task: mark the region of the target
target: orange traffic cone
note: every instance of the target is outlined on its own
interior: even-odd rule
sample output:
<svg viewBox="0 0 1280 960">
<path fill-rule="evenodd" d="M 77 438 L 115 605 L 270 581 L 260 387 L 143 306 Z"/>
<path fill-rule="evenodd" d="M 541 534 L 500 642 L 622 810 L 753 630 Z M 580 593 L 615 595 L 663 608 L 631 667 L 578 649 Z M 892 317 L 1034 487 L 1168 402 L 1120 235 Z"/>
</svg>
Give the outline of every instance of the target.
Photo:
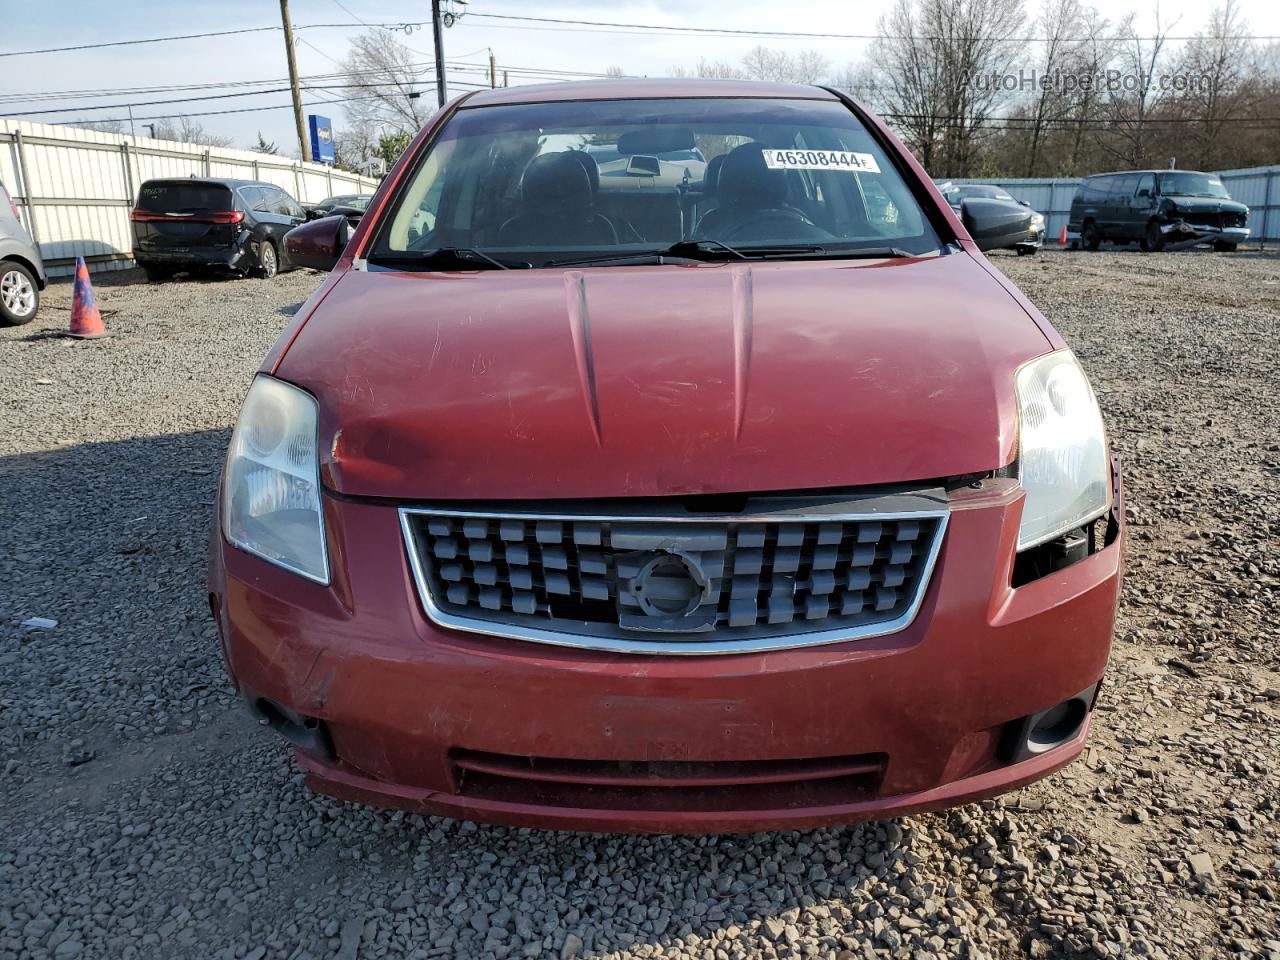
<svg viewBox="0 0 1280 960">
<path fill-rule="evenodd" d="M 1059 235 L 1058 242 L 1060 246 L 1066 246 L 1068 241 L 1067 240 L 1068 235 L 1067 226 L 1063 225 Z"/>
<path fill-rule="evenodd" d="M 99 338 L 107 334 L 98 306 L 85 261 L 82 256 L 77 256 L 76 273 L 73 296 L 72 312 L 68 336 L 81 339 Z"/>
</svg>

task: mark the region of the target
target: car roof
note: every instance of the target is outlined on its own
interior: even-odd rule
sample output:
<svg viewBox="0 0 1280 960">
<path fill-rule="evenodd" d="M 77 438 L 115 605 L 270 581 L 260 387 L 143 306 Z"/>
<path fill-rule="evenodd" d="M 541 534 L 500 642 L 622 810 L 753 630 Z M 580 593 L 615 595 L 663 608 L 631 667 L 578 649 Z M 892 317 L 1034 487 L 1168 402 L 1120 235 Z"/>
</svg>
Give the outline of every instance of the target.
<svg viewBox="0 0 1280 960">
<path fill-rule="evenodd" d="M 1210 175 L 1201 171 L 1181 169 L 1170 169 L 1166 168 L 1158 169 L 1146 169 L 1115 171 L 1104 173 L 1100 173 L 1089 175 L 1083 179 L 1091 179 L 1104 177 L 1139 174 L 1157 174 L 1180 173 L 1187 173 L 1203 175 Z"/>
<path fill-rule="evenodd" d="M 248 186 L 276 186 L 278 185 L 262 181 L 229 178 L 189 177 L 175 176 L 173 177 L 159 177 L 147 179 L 144 183 L 162 183 L 166 182 L 181 183 L 198 183 L 225 186 L 231 188 L 236 188 Z"/>
<path fill-rule="evenodd" d="M 722 80 L 682 78 L 591 80 L 529 85 L 483 90 L 468 96 L 459 104 L 459 108 L 476 108 L 485 106 L 583 100 L 701 98 L 708 97 L 837 100 L 837 95 L 818 86 L 741 80 Z"/>
</svg>

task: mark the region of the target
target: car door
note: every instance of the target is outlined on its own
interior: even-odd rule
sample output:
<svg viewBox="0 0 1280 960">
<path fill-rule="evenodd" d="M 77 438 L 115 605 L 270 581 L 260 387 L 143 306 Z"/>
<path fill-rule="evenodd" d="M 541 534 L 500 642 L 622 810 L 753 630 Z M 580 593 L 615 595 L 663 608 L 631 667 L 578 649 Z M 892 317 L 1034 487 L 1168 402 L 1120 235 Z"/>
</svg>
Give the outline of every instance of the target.
<svg viewBox="0 0 1280 960">
<path fill-rule="evenodd" d="M 251 238 L 255 249 L 264 241 L 272 237 L 276 216 L 272 211 L 268 193 L 272 188 L 264 184 L 258 184 L 240 188 L 241 196 L 249 205 L 252 228 Z"/>
<path fill-rule="evenodd" d="M 285 191 L 279 188 L 270 188 L 272 192 L 272 210 L 276 218 L 275 229 L 275 244 L 282 268 L 288 265 L 284 236 L 294 227 L 306 221 L 305 212 L 297 201 Z"/>
<path fill-rule="evenodd" d="M 1128 239 L 1141 240 L 1144 236 L 1146 225 L 1155 212 L 1155 177 L 1153 173 L 1143 173 L 1138 178 L 1134 195 L 1130 201 L 1130 211 Z"/>
<path fill-rule="evenodd" d="M 1129 205 L 1135 191 L 1138 178 L 1136 174 L 1124 174 L 1113 179 L 1108 199 L 1108 224 L 1107 231 L 1108 237 L 1120 243 L 1133 239 L 1131 232 L 1131 213 Z"/>
</svg>

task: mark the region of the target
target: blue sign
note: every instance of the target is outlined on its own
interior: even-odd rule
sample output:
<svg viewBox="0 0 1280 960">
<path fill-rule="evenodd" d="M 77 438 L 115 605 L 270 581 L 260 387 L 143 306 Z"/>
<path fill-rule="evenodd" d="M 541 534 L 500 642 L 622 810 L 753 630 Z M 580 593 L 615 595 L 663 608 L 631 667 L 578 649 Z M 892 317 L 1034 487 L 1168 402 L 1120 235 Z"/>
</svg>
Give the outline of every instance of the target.
<svg viewBox="0 0 1280 960">
<path fill-rule="evenodd" d="M 308 116 L 311 145 L 311 159 L 316 162 L 331 164 L 335 162 L 335 146 L 332 125 L 329 118 L 313 114 Z"/>
</svg>

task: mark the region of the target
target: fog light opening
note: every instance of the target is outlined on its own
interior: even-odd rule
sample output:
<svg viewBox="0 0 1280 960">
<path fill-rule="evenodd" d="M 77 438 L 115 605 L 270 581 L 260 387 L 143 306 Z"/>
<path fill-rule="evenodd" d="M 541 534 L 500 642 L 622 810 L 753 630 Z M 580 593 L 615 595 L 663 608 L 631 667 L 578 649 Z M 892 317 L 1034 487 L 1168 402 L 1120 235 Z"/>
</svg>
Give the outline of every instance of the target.
<svg viewBox="0 0 1280 960">
<path fill-rule="evenodd" d="M 299 714 L 267 698 L 245 690 L 244 699 L 250 713 L 263 725 L 271 728 L 299 749 L 320 759 L 331 760 L 335 757 L 332 741 L 326 726 L 322 719 Z"/>
<path fill-rule="evenodd" d="M 1043 713 L 1031 727 L 1026 739 L 1026 746 L 1030 753 L 1037 754 L 1053 748 L 1073 738 L 1079 730 L 1084 721 L 1087 711 L 1086 703 L 1080 699 L 1071 699 Z"/>
<path fill-rule="evenodd" d="M 1016 763 L 1046 753 L 1075 739 L 1083 727 L 1094 704 L 1098 683 L 1054 706 L 1012 721 L 1006 725 L 999 749 L 999 757 L 1005 763 Z"/>
</svg>

